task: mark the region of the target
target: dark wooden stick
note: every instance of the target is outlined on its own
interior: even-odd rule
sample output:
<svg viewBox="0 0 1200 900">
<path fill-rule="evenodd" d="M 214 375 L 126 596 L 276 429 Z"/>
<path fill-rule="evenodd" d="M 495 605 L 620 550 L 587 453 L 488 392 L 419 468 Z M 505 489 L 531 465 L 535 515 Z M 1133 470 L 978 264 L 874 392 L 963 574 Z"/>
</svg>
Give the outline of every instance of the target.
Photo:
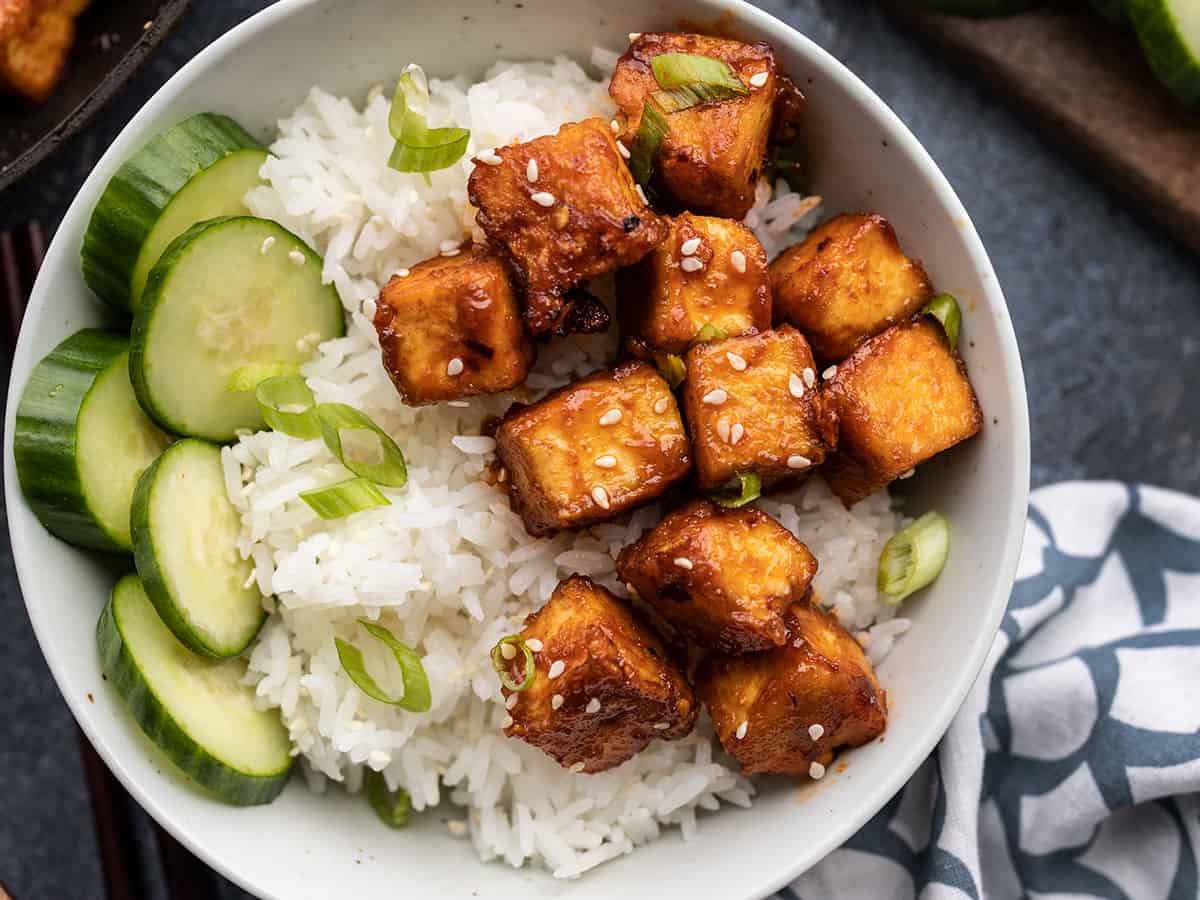
<svg viewBox="0 0 1200 900">
<path fill-rule="evenodd" d="M 79 732 L 78 737 L 82 762 L 90 796 L 97 842 L 104 872 L 107 900 L 137 900 L 144 895 L 138 873 L 138 858 L 130 806 L 131 800 L 83 734 Z"/>
</svg>

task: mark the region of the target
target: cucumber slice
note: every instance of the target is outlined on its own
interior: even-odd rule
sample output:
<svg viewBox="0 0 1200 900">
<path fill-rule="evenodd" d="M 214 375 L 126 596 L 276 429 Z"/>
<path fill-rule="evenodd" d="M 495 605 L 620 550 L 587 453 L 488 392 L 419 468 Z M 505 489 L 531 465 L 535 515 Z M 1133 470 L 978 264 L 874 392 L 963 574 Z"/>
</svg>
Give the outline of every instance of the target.
<svg viewBox="0 0 1200 900">
<path fill-rule="evenodd" d="M 240 528 L 239 516 L 227 496 L 219 447 L 189 438 L 173 444 L 144 473 L 133 496 L 131 517 L 135 564 L 159 616 L 180 642 L 196 653 L 223 659 L 240 653 L 251 643 L 266 617 L 261 593 L 251 577 L 252 562 L 242 559 L 236 549 Z"/>
<path fill-rule="evenodd" d="M 1139 36 L 1146 58 L 1161 81 L 1184 103 L 1200 107 L 1200 3 L 1195 0 L 1127 0 L 1128 11 Z"/>
<path fill-rule="evenodd" d="M 118 169 L 95 207 L 82 245 L 82 268 L 86 283 L 102 299 L 122 311 L 136 312 L 149 271 L 172 240 L 194 223 L 215 217 L 248 213 L 242 198 L 259 182 L 258 172 L 268 153 L 240 125 L 226 116 L 204 113 L 192 116 L 157 136 Z"/>
<path fill-rule="evenodd" d="M 249 365 L 304 362 L 318 342 L 344 334 L 345 325 L 341 303 L 333 286 L 321 284 L 321 260 L 297 237 L 276 222 L 245 216 L 210 220 L 193 226 L 175 239 L 152 270 L 133 326 L 130 375 L 142 407 L 169 432 L 223 443 L 234 439 L 239 429 L 261 429 L 265 424 L 253 392 L 230 390 L 233 373 Z"/>
<path fill-rule="evenodd" d="M 97 625 L 97 641 L 102 669 L 129 709 L 138 726 L 184 774 L 226 803 L 241 805 L 268 804 L 284 789 L 292 764 L 288 735 L 276 711 L 256 709 L 254 690 L 241 682 L 247 668 L 243 659 L 216 661 L 193 655 L 173 637 L 156 614 L 137 575 L 127 575 L 117 583 Z"/>
<path fill-rule="evenodd" d="M 1040 0 L 914 0 L 913 5 L 935 11 L 974 17 L 1001 16 L 1025 11 L 1039 5 Z"/>
<path fill-rule="evenodd" d="M 18 406 L 14 435 L 14 458 L 23 492 L 34 513 L 49 531 L 70 543 L 109 552 L 131 552 L 130 515 L 131 501 L 138 478 L 170 442 L 137 404 L 129 377 L 127 337 L 85 328 L 59 345 L 35 367 Z"/>
</svg>

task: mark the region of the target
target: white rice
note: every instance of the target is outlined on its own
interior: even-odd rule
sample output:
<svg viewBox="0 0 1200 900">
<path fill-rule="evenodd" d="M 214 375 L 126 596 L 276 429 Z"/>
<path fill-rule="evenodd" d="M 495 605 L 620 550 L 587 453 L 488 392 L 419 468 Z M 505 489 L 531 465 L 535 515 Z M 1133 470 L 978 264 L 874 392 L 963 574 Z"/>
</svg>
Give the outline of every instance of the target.
<svg viewBox="0 0 1200 900">
<path fill-rule="evenodd" d="M 604 85 L 566 59 L 550 63 L 496 64 L 481 83 L 432 81 L 432 122 L 469 126 L 472 147 L 461 163 L 432 175 L 432 185 L 385 167 L 392 143 L 386 127 L 388 95 L 374 87 L 361 108 L 316 88 L 280 128 L 262 172 L 268 183 L 246 197 L 252 212 L 281 221 L 324 255 L 323 277 L 335 285 L 347 312 L 347 336 L 322 344 L 303 372 L 318 401 L 352 403 L 395 437 L 408 459 L 409 485 L 385 490 L 392 505 L 339 520 L 322 521 L 297 497 L 300 492 L 347 476 L 322 443 L 266 431 L 246 436 L 223 453 L 229 495 L 242 516 L 241 553 L 255 563 L 255 574 L 272 614 L 251 653 L 248 678 L 264 704 L 279 708 L 311 787 L 321 792 L 329 779 L 357 792 L 367 766 L 409 791 L 417 811 L 448 800 L 465 808 L 466 823 L 450 821 L 450 834 L 468 833 L 482 859 L 541 863 L 560 877 L 571 877 L 657 837 L 663 826 L 678 825 L 686 838 L 695 833 L 697 811 L 750 803 L 755 787 L 719 752 L 706 719 L 683 741 L 658 742 L 616 769 L 595 775 L 571 774 L 537 750 L 500 732 L 506 712 L 489 655 L 492 645 L 546 601 L 560 579 L 574 572 L 586 573 L 620 594 L 612 557 L 657 521 L 655 506 L 583 532 L 536 540 L 527 536 L 503 493 L 481 479 L 495 443 L 478 435 L 483 418 L 505 411 L 513 394 L 418 409 L 403 406 L 382 367 L 371 318 L 380 287 L 392 274 L 472 235 L 473 219 L 465 189 L 473 152 L 555 131 L 564 122 L 613 113 Z M 847 513 L 817 478 L 807 486 L 761 504 L 806 542 L 822 563 L 816 588 L 849 627 L 862 632 L 894 611 L 877 601 L 873 576 L 879 551 L 899 522 L 883 492 Z M 399 670 L 381 643 L 362 639 L 355 622 L 358 617 L 377 619 L 421 653 L 433 696 L 432 710 L 419 716 L 372 700 L 358 690 L 340 668 L 332 638 L 355 639 L 380 685 L 396 696 L 403 692 Z M 610 364 L 616 350 L 613 335 L 555 341 L 543 350 L 524 397 Z M 749 221 L 772 253 L 797 239 L 806 215 L 820 202 L 763 184 Z M 907 625 L 901 619 L 874 626 L 873 655 Z"/>
</svg>

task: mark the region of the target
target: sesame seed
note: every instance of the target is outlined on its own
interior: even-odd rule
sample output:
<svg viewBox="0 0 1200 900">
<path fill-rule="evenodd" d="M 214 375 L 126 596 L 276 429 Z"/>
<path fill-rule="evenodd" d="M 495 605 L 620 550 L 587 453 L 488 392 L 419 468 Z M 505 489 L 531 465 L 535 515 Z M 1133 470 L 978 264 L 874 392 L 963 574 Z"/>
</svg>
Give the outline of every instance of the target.
<svg viewBox="0 0 1200 900">
<path fill-rule="evenodd" d="M 400 268 L 395 272 L 395 276 L 403 278 L 410 276 L 410 270 L 406 268 Z"/>
<path fill-rule="evenodd" d="M 735 737 L 739 740 L 744 739 L 748 729 L 748 721 L 743 720 L 736 730 Z"/>
<path fill-rule="evenodd" d="M 703 269 L 704 265 L 703 261 L 695 257 L 689 256 L 685 256 L 680 263 L 680 267 L 683 271 L 691 273 L 699 271 Z"/>
<path fill-rule="evenodd" d="M 456 376 L 462 373 L 464 369 L 464 364 L 461 358 L 455 357 L 450 360 L 446 369 L 447 375 L 452 376 Z"/>
<path fill-rule="evenodd" d="M 837 365 L 831 365 L 821 373 L 824 380 L 830 380 L 836 376 L 838 369 Z"/>
<path fill-rule="evenodd" d="M 610 127 L 611 131 L 615 134 L 619 133 L 621 129 L 620 123 L 615 119 L 610 120 Z"/>
<path fill-rule="evenodd" d="M 450 240 L 445 240 L 439 243 L 439 250 L 443 253 L 453 250 L 458 250 L 461 246 L 462 241 Z"/>
<path fill-rule="evenodd" d="M 749 83 L 752 87 L 759 88 L 766 84 L 768 77 L 768 72 L 764 71 L 752 75 L 749 79 Z"/>
<path fill-rule="evenodd" d="M 582 773 L 585 767 L 585 763 L 581 761 L 575 763 L 570 767 L 570 771 L 575 774 Z"/>
<path fill-rule="evenodd" d="M 718 435 L 723 442 L 729 442 L 730 436 L 730 423 L 727 417 L 723 417 L 718 420 L 716 428 Z"/>
<path fill-rule="evenodd" d="M 510 727 L 514 724 L 514 718 L 510 715 L 506 715 L 502 721 L 502 728 L 506 729 Z"/>
<path fill-rule="evenodd" d="M 810 777 L 815 780 L 819 780 L 825 775 L 826 771 L 825 766 L 818 762 L 814 761 L 809 768 Z"/>
<path fill-rule="evenodd" d="M 747 266 L 747 262 L 745 254 L 741 250 L 736 250 L 731 253 L 730 259 L 733 267 L 738 273 L 745 273 Z"/>
<path fill-rule="evenodd" d="M 704 404 L 719 406 L 726 402 L 728 398 L 727 392 L 723 389 L 719 388 L 709 392 L 701 399 Z"/>
<path fill-rule="evenodd" d="M 615 456 L 610 454 L 606 454 L 596 458 L 594 464 L 598 467 L 605 469 L 609 469 L 614 468 L 617 464 L 617 460 Z"/>
<path fill-rule="evenodd" d="M 534 183 L 538 180 L 539 172 L 539 167 L 536 159 L 530 158 L 527 163 L 526 170 L 526 175 L 527 179 L 530 183 Z"/>
<path fill-rule="evenodd" d="M 607 411 L 598 419 L 600 426 L 609 426 L 614 425 L 620 422 L 622 418 L 622 410 L 614 408 Z"/>
<path fill-rule="evenodd" d="M 619 140 L 616 144 L 619 153 L 623 158 L 627 160 L 631 158 L 631 153 L 627 146 Z"/>
<path fill-rule="evenodd" d="M 629 582 L 625 582 L 625 586 L 628 593 L 635 597 L 638 596 L 637 591 L 633 584 Z"/>
<path fill-rule="evenodd" d="M 810 738 L 814 741 L 819 740 L 825 732 L 825 730 L 823 726 L 819 724 L 814 724 L 809 727 L 808 731 Z"/>
<path fill-rule="evenodd" d="M 608 493 L 602 486 L 597 486 L 592 488 L 591 492 L 591 496 L 594 502 L 604 510 L 610 509 L 610 501 Z"/>
<path fill-rule="evenodd" d="M 629 40 L 631 42 L 635 41 L 643 35 L 639 32 L 632 32 L 628 34 Z"/>
<path fill-rule="evenodd" d="M 552 680 L 558 678 L 565 670 L 565 662 L 561 660 L 556 660 L 551 665 L 548 671 L 548 677 Z"/>
<path fill-rule="evenodd" d="M 518 651 L 512 642 L 505 642 L 500 645 L 500 651 L 503 658 L 507 660 L 511 660 L 515 658 Z"/>
<path fill-rule="evenodd" d="M 502 164 L 502 158 L 498 156 L 494 149 L 489 149 L 476 154 L 476 160 L 490 166 L 498 166 Z"/>
<path fill-rule="evenodd" d="M 689 559 L 684 557 L 674 558 L 674 565 L 685 570 L 692 570 L 694 566 L 693 562 Z"/>
<path fill-rule="evenodd" d="M 667 730 L 670 726 L 670 722 L 659 722 L 654 724 L 653 728 L 656 730 Z"/>
<path fill-rule="evenodd" d="M 467 299 L 467 305 L 474 309 L 482 310 L 487 308 L 491 305 L 492 301 L 490 297 L 485 297 L 478 299 Z"/>
<path fill-rule="evenodd" d="M 288 255 L 289 260 L 296 266 L 302 266 L 305 264 L 306 258 L 302 252 L 298 250 L 291 250 Z"/>
<path fill-rule="evenodd" d="M 700 247 L 701 241 L 699 237 L 694 237 L 687 240 L 681 245 L 680 249 L 681 255 L 688 256 L 695 254 Z"/>
<path fill-rule="evenodd" d="M 461 252 L 461 250 L 456 248 L 455 249 L 442 251 L 440 255 L 444 257 L 453 257 L 459 255 Z"/>
<path fill-rule="evenodd" d="M 787 461 L 787 465 L 789 469 L 799 470 L 808 468 L 812 465 L 811 460 L 804 456 L 800 455 L 793 455 L 788 457 Z"/>
<path fill-rule="evenodd" d="M 732 352 L 728 352 L 726 355 L 727 360 L 732 368 L 737 371 L 744 371 L 747 367 L 747 363 L 744 357 Z"/>
<path fill-rule="evenodd" d="M 557 710 L 564 704 L 564 697 L 560 694 L 554 694 L 551 699 L 551 705 L 553 710 Z"/>
<path fill-rule="evenodd" d="M 645 193 L 640 183 L 635 185 L 635 190 L 644 205 L 649 205 L 649 202 Z"/>
<path fill-rule="evenodd" d="M 532 200 L 539 205 L 545 207 L 550 207 L 554 205 L 556 201 L 554 196 L 550 193 L 545 191 L 534 193 L 531 197 Z"/>
<path fill-rule="evenodd" d="M 513 692 L 515 693 L 510 694 L 505 701 L 505 708 L 511 711 L 517 704 L 521 694 Z"/>
<path fill-rule="evenodd" d="M 803 397 L 805 391 L 805 387 L 801 378 L 796 373 L 790 373 L 788 382 L 789 390 L 792 396 L 798 399 Z"/>
<path fill-rule="evenodd" d="M 465 836 L 468 830 L 466 822 L 457 819 L 447 820 L 447 827 L 450 834 L 456 837 L 460 837 Z"/>
<path fill-rule="evenodd" d="M 525 642 L 528 648 L 535 653 L 542 651 L 545 648 L 543 643 L 540 639 L 532 638 Z"/>
<path fill-rule="evenodd" d="M 589 714 L 593 714 L 599 711 L 601 707 L 601 703 L 599 699 L 595 698 L 592 698 L 585 708 L 585 712 Z"/>
<path fill-rule="evenodd" d="M 915 468 L 910 468 L 910 469 L 902 473 L 898 476 L 898 480 L 905 480 L 910 478 L 915 475 Z"/>
<path fill-rule="evenodd" d="M 816 372 L 811 368 L 805 368 L 802 373 L 805 386 L 811 388 L 815 386 L 816 382 Z"/>
<path fill-rule="evenodd" d="M 260 253 L 264 255 L 269 252 L 270 248 L 275 244 L 275 236 L 267 236 L 263 241 L 260 247 Z"/>
<path fill-rule="evenodd" d="M 730 443 L 734 445 L 738 444 L 743 437 L 745 432 L 744 426 L 740 423 L 735 423 L 732 427 L 730 433 Z"/>
<path fill-rule="evenodd" d="M 668 399 L 664 397 L 656 401 L 653 408 L 656 414 L 661 414 L 665 413 L 668 407 L 669 403 Z"/>
</svg>

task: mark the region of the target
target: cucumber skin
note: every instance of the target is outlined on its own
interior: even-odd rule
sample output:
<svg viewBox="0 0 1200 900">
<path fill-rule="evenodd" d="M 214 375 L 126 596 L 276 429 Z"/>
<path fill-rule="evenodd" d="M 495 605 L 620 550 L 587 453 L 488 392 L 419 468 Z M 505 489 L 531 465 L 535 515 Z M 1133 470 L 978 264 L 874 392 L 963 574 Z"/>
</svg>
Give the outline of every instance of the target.
<svg viewBox="0 0 1200 900">
<path fill-rule="evenodd" d="M 91 511 L 81 483 L 76 460 L 76 426 L 82 404 L 98 376 L 129 347 L 125 336 L 86 328 L 59 344 L 33 370 L 18 407 L 14 431 L 13 449 L 17 472 L 24 496 L 38 519 L 51 533 L 71 544 L 110 553 L 128 554 L 132 550 L 103 529 Z"/>
<path fill-rule="evenodd" d="M 113 610 L 114 600 L 123 583 L 137 575 L 126 575 L 115 587 L 98 620 L 96 635 L 102 671 L 112 683 L 141 730 L 185 775 L 224 802 L 241 807 L 271 803 L 285 787 L 291 772 L 291 766 L 274 776 L 254 776 L 235 770 L 200 747 L 179 725 L 142 676 L 136 662 L 126 646 Z"/>
<path fill-rule="evenodd" d="M 252 643 L 267 618 L 267 613 L 263 609 L 258 628 L 249 637 L 244 645 L 233 649 L 216 647 L 207 644 L 193 627 L 182 610 L 175 603 L 164 574 L 158 564 L 150 518 L 150 508 L 156 474 L 171 452 L 185 452 L 189 445 L 203 444 L 217 449 L 215 445 L 194 439 L 182 439 L 167 449 L 146 470 L 140 478 L 134 493 L 131 511 L 131 526 L 135 567 L 148 597 L 164 623 L 180 643 L 196 654 L 214 659 L 226 659 L 240 654 Z"/>
<path fill-rule="evenodd" d="M 143 242 L 171 200 L 195 175 L 234 152 L 248 149 L 263 150 L 263 146 L 230 117 L 201 112 L 154 137 L 119 168 L 109 182 L 94 209 L 85 234 L 81 251 L 82 272 L 86 283 L 98 297 L 116 309 L 129 315 L 135 303 L 130 295 L 132 274 Z"/>
<path fill-rule="evenodd" d="M 1187 47 L 1178 32 L 1172 15 L 1166 5 L 1167 0 L 1127 0 L 1127 9 L 1139 37 L 1146 59 L 1162 83 L 1182 102 L 1193 107 L 1200 107 L 1200 47 L 1193 50 Z"/>
</svg>

